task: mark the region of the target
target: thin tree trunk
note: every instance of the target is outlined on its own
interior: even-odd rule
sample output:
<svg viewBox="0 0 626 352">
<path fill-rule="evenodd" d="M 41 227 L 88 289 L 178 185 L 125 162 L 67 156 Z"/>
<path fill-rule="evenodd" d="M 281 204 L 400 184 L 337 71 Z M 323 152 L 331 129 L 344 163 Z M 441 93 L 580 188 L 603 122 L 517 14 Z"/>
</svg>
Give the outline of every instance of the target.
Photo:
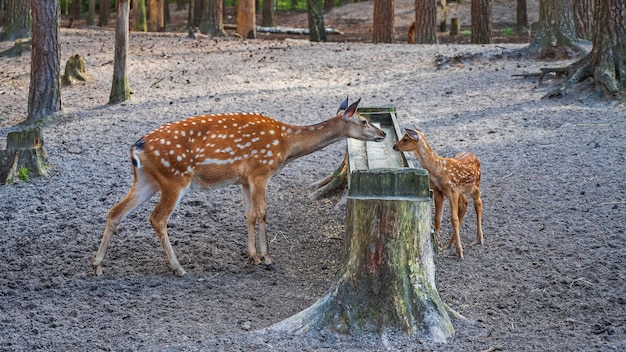
<svg viewBox="0 0 626 352">
<path fill-rule="evenodd" d="M 99 26 L 101 27 L 106 26 L 109 24 L 110 11 L 110 0 L 100 0 L 99 16 L 98 25 Z"/>
<path fill-rule="evenodd" d="M 493 33 L 492 14 L 492 0 L 472 0 L 471 7 L 471 44 L 489 44 L 493 43 Z"/>
<path fill-rule="evenodd" d="M 438 42 L 436 28 L 436 21 L 437 9 L 436 0 L 415 0 L 415 7 L 416 15 L 414 41 L 415 44 L 435 44 Z"/>
<path fill-rule="evenodd" d="M 164 15 L 163 11 L 164 7 L 163 0 L 149 0 L 149 20 L 148 27 L 149 31 L 154 32 L 162 32 L 165 30 Z"/>
<path fill-rule="evenodd" d="M 133 5 L 134 11 L 133 9 L 135 19 L 134 24 L 134 30 L 140 32 L 146 32 L 147 30 L 146 11 L 146 7 L 145 0 L 133 0 Z"/>
<path fill-rule="evenodd" d="M 130 0 L 117 0 L 117 13 L 115 37 L 115 46 L 114 67 L 111 92 L 109 102 L 111 104 L 116 104 L 130 99 L 130 91 L 128 83 L 127 68 L 127 56 L 129 45 L 129 22 Z"/>
<path fill-rule="evenodd" d="M 31 65 L 27 123 L 33 123 L 37 120 L 56 113 L 61 110 L 60 73 L 59 19 L 58 15 L 59 7 L 58 2 L 45 0 L 31 0 L 31 8 L 33 16 L 32 29 L 32 42 Z"/>
<path fill-rule="evenodd" d="M 72 28 L 74 20 L 75 21 L 76 21 L 80 20 L 81 6 L 81 0 L 72 0 L 71 14 L 70 17 L 70 23 L 69 27 Z"/>
<path fill-rule="evenodd" d="M 573 1 L 574 21 L 577 37 L 588 40 L 592 40 L 593 34 L 593 23 L 594 7 L 593 0 L 577 0 Z"/>
<path fill-rule="evenodd" d="M 86 24 L 88 26 L 93 26 L 95 23 L 95 0 L 89 0 L 88 3 L 88 11 L 87 15 Z"/>
<path fill-rule="evenodd" d="M 237 34 L 243 38 L 252 39 L 256 38 L 256 30 L 255 7 L 255 0 L 238 0 L 237 25 Z"/>
<path fill-rule="evenodd" d="M 322 2 L 317 0 L 306 0 L 308 14 L 309 28 L 309 40 L 313 42 L 327 42 L 327 36 L 325 28 Z"/>
<path fill-rule="evenodd" d="M 262 21 L 261 25 L 264 27 L 274 27 L 276 26 L 274 6 L 274 1 L 272 0 L 263 0 L 262 15 Z"/>
<path fill-rule="evenodd" d="M 373 37 L 372 39 L 374 43 L 391 43 L 395 42 L 395 0 L 374 0 L 373 29 Z"/>
<path fill-rule="evenodd" d="M 201 33 L 210 35 L 215 36 L 222 36 L 226 35 L 223 26 L 223 21 L 222 17 L 223 13 L 222 7 L 223 3 L 222 0 L 207 0 L 204 2 L 202 20 L 200 24 L 200 29 Z"/>
<path fill-rule="evenodd" d="M 518 32 L 522 32 L 528 29 L 530 25 L 528 22 L 528 18 L 527 5 L 526 0 L 517 0 L 516 21 L 516 31 Z"/>
</svg>

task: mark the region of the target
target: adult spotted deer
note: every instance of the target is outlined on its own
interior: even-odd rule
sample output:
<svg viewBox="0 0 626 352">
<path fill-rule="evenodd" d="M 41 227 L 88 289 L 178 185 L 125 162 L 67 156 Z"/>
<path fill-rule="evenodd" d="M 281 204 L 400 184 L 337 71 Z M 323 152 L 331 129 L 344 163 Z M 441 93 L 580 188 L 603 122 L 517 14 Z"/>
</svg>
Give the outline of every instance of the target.
<svg viewBox="0 0 626 352">
<path fill-rule="evenodd" d="M 248 256 L 255 264 L 264 263 L 269 270 L 275 270 L 270 256 L 266 228 L 266 190 L 269 179 L 280 171 L 287 163 L 347 137 L 368 141 L 382 141 L 386 134 L 357 113 L 358 101 L 349 106 L 347 97 L 334 118 L 309 126 L 296 126 L 280 122 L 263 115 L 243 113 L 198 116 L 163 125 L 140 139 L 129 149 L 134 179 L 128 194 L 109 211 L 107 223 L 99 248 L 93 262 L 95 274 L 102 274 L 102 263 L 112 236 L 120 223 L 128 214 L 160 191 L 160 198 L 150 217 L 150 221 L 168 258 L 170 267 L 181 277 L 186 272 L 179 263 L 168 238 L 167 225 L 169 217 L 192 183 L 206 190 L 232 184 L 240 184 L 243 190 L 243 197 L 248 230 Z M 255 227 L 258 222 L 259 256 L 257 253 Z"/>
<path fill-rule="evenodd" d="M 442 222 L 443 204 L 444 197 L 449 201 L 451 209 L 451 220 L 453 232 L 448 248 L 454 241 L 456 254 L 463 259 L 463 250 L 460 237 L 460 226 L 467 209 L 467 199 L 465 195 L 469 195 L 472 199 L 476 215 L 476 244 L 483 244 L 482 217 L 482 206 L 480 186 L 480 162 L 474 154 L 467 152 L 456 153 L 453 158 L 444 158 L 437 155 L 422 132 L 407 128 L 404 137 L 394 145 L 393 149 L 397 151 L 414 152 L 422 166 L 428 171 L 430 188 L 433 190 L 435 206 L 435 234 L 439 237 Z"/>
</svg>

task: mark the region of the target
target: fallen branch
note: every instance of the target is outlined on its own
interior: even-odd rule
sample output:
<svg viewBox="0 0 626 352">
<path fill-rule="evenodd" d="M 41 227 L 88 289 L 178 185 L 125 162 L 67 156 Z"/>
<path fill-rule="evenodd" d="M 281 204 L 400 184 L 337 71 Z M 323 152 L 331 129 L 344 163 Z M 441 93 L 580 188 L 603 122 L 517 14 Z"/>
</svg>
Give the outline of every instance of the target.
<svg viewBox="0 0 626 352">
<path fill-rule="evenodd" d="M 311 31 L 307 28 L 285 27 L 257 27 L 256 31 L 261 33 L 284 34 L 295 34 L 308 35 Z M 337 30 L 330 27 L 325 27 L 326 34 L 332 34 L 343 35 L 343 32 Z M 234 24 L 224 24 L 224 29 L 235 30 L 238 27 Z"/>
</svg>

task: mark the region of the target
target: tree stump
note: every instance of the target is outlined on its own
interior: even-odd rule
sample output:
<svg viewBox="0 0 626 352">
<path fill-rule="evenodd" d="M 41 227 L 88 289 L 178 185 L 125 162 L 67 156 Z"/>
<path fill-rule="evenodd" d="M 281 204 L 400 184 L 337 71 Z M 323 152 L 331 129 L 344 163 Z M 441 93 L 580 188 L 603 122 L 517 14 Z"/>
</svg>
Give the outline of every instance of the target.
<svg viewBox="0 0 626 352">
<path fill-rule="evenodd" d="M 31 38 L 21 38 L 17 39 L 12 47 L 1 52 L 0 53 L 0 57 L 20 57 L 23 53 L 31 51 Z"/>
<path fill-rule="evenodd" d="M 61 80 L 62 85 L 67 86 L 71 86 L 77 81 L 86 81 L 86 65 L 84 59 L 79 54 L 75 54 L 68 59 L 65 66 L 64 75 L 62 75 Z"/>
<path fill-rule="evenodd" d="M 0 183 L 10 183 L 21 180 L 26 180 L 29 174 L 39 175 L 43 176 L 47 175 L 48 164 L 45 151 L 43 147 L 43 140 L 41 128 L 40 126 L 34 128 L 26 129 L 20 131 L 10 132 L 7 137 L 7 150 L 0 150 Z"/>
<path fill-rule="evenodd" d="M 265 329 L 274 332 L 301 333 L 323 329 L 347 334 L 381 333 L 387 330 L 399 330 L 411 335 L 420 334 L 418 338 L 441 343 L 454 333 L 447 307 L 438 294 L 435 284 L 435 269 L 431 227 L 431 200 L 427 173 L 424 169 L 404 168 L 393 169 L 356 170 L 351 175 L 347 206 L 347 223 L 341 269 L 335 282 L 323 297 L 310 307 L 295 315 Z"/>
</svg>

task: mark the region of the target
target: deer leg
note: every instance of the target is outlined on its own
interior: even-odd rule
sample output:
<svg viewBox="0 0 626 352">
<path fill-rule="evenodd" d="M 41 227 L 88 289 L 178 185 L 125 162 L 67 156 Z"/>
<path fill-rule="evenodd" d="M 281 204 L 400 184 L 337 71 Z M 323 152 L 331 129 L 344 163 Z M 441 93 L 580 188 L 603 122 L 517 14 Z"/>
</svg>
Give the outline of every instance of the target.
<svg viewBox="0 0 626 352">
<path fill-rule="evenodd" d="M 154 195 L 157 191 L 157 189 L 146 183 L 138 185 L 136 179 L 127 195 L 109 211 L 107 222 L 98 251 L 94 258 L 92 266 L 93 266 L 95 275 L 102 275 L 102 263 L 113 234 L 123 219 L 130 213 L 139 206 L 144 203 Z"/>
<path fill-rule="evenodd" d="M 163 189 L 158 203 L 157 204 L 150 217 L 150 221 L 159 239 L 170 265 L 171 269 L 175 271 L 178 276 L 182 276 L 185 275 L 185 271 L 179 263 L 169 240 L 167 229 L 167 224 L 171 214 L 185 194 L 186 188 L 180 189 L 171 188 L 169 189 Z"/>
<path fill-rule="evenodd" d="M 249 184 L 243 184 L 242 187 L 245 212 L 247 222 L 248 234 L 248 241 L 247 245 L 248 255 L 251 261 L 252 260 L 254 265 L 258 265 L 261 261 L 257 254 L 256 249 L 256 228 L 255 230 L 257 220 L 254 211 L 254 204 L 251 197 L 251 192 Z"/>
<path fill-rule="evenodd" d="M 478 190 L 476 195 L 474 195 L 473 200 L 474 210 L 475 208 L 477 222 L 476 227 L 477 227 L 476 234 L 476 244 L 483 244 L 484 242 L 483 238 L 482 223 L 482 209 L 483 211 L 482 201 L 480 197 L 480 190 Z"/>
<path fill-rule="evenodd" d="M 459 207 L 459 194 L 455 191 L 451 191 L 450 194 L 449 199 L 451 207 L 451 221 L 453 229 L 453 233 L 451 238 L 451 242 L 454 241 L 455 245 L 455 251 L 458 257 L 463 258 L 463 250 L 460 238 L 460 232 L 459 213 L 458 215 Z"/>
<path fill-rule="evenodd" d="M 442 192 L 438 190 L 431 187 L 433 190 L 434 201 L 435 207 L 435 217 L 434 221 L 437 246 L 439 246 L 440 241 L 439 241 L 442 222 L 443 211 L 444 197 Z"/>
<path fill-rule="evenodd" d="M 463 194 L 460 193 L 459 195 L 458 210 L 459 226 L 461 226 L 465 215 L 467 210 L 468 200 L 467 202 L 467 197 Z"/>
<path fill-rule="evenodd" d="M 275 271 L 269 252 L 269 244 L 267 235 L 266 216 L 267 211 L 266 196 L 266 190 L 268 179 L 264 178 L 257 178 L 253 185 L 251 194 L 254 206 L 254 212 L 258 221 L 259 230 L 258 231 L 258 236 L 260 256 L 261 257 L 268 270 Z"/>
</svg>

